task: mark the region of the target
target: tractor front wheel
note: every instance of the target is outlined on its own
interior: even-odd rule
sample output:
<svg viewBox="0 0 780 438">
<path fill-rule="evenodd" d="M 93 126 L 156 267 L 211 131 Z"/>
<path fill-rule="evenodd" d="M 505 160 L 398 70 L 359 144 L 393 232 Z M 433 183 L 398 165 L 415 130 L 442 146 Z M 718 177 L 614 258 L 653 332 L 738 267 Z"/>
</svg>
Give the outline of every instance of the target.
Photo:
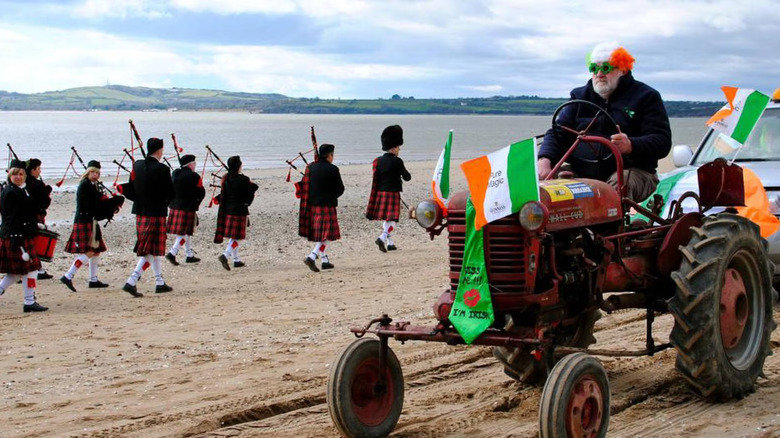
<svg viewBox="0 0 780 438">
<path fill-rule="evenodd" d="M 345 437 L 356 438 L 382 437 L 388 435 L 393 430 L 399 419 L 403 404 L 404 386 L 403 377 L 399 361 L 391 349 L 386 347 L 384 365 L 380 367 L 380 356 L 381 342 L 375 339 L 361 338 L 346 347 L 333 363 L 327 384 L 326 395 L 330 416 L 338 429 Z"/>
<path fill-rule="evenodd" d="M 594 357 L 584 353 L 576 353 L 565 356 L 553 367 L 542 392 L 539 411 L 540 438 L 602 438 L 606 436 L 610 414 L 610 391 L 606 372 L 602 364 Z"/>
<path fill-rule="evenodd" d="M 670 338 L 677 351 L 676 367 L 700 395 L 709 399 L 722 401 L 743 396 L 754 391 L 756 378 L 761 374 L 766 355 L 770 354 L 770 334 L 776 325 L 772 318 L 772 306 L 776 293 L 772 286 L 774 266 L 767 256 L 765 241 L 759 235 L 758 226 L 747 219 L 730 213 L 705 217 L 701 228 L 692 228 L 693 235 L 688 245 L 680 248 L 683 258 L 679 269 L 671 274 L 676 286 L 675 294 L 668 305 L 676 321 Z"/>
</svg>

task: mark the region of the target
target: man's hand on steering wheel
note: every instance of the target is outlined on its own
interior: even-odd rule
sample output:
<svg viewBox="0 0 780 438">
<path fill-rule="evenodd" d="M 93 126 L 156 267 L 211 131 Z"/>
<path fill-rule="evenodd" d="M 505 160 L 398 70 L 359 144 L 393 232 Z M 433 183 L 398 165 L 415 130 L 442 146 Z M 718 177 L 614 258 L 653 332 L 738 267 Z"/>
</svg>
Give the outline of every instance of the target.
<svg viewBox="0 0 780 438">
<path fill-rule="evenodd" d="M 613 134 L 610 138 L 611 142 L 616 146 L 622 155 L 629 155 L 632 151 L 632 145 L 631 141 L 626 134 L 619 133 L 617 134 Z"/>
</svg>

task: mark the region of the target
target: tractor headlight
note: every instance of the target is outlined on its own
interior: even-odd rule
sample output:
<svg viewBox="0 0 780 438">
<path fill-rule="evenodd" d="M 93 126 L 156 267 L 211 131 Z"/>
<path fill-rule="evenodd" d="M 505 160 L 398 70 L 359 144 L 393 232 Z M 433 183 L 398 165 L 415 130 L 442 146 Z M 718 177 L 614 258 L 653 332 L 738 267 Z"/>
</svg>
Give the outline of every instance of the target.
<svg viewBox="0 0 780 438">
<path fill-rule="evenodd" d="M 442 211 L 438 204 L 430 199 L 420 202 L 415 209 L 415 216 L 419 225 L 427 230 L 441 224 L 442 218 Z"/>
<path fill-rule="evenodd" d="M 519 220 L 522 227 L 528 231 L 535 231 L 543 227 L 547 221 L 547 210 L 541 202 L 535 201 L 531 201 L 524 204 L 519 213 Z"/>
</svg>

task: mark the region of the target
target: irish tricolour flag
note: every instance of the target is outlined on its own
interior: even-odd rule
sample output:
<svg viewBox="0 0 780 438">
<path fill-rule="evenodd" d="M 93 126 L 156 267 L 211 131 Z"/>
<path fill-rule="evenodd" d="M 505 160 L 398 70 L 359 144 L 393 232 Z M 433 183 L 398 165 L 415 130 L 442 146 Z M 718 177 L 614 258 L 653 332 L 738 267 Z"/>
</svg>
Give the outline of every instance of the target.
<svg viewBox="0 0 780 438">
<path fill-rule="evenodd" d="M 475 209 L 475 227 L 478 231 L 486 224 L 519 211 L 523 204 L 532 200 L 539 200 L 539 187 L 536 167 L 537 155 L 535 139 L 531 138 L 513 144 L 490 154 L 462 163 L 461 167 L 466 177 Z"/>
<path fill-rule="evenodd" d="M 432 190 L 434 199 L 444 212 L 446 214 L 450 190 L 449 184 L 450 166 L 450 157 L 453 133 L 450 129 L 447 141 L 441 153 L 434 172 L 432 180 Z"/>
<path fill-rule="evenodd" d="M 756 123 L 761 116 L 769 101 L 769 97 L 755 90 L 723 86 L 722 88 L 727 100 L 727 104 L 717 112 L 708 120 L 706 124 L 715 130 L 723 132 L 739 142 L 744 144 Z"/>
</svg>

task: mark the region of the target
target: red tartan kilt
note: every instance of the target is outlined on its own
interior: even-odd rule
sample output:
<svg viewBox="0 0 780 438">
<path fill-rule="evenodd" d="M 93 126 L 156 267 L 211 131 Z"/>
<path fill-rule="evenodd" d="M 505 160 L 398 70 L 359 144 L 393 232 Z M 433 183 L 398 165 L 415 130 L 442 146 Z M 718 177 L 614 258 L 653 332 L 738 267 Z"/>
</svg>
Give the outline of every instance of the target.
<svg viewBox="0 0 780 438">
<path fill-rule="evenodd" d="M 337 215 L 337 208 L 332 206 L 311 206 L 311 221 L 310 234 L 308 240 L 315 242 L 332 241 L 340 239 L 340 230 Z"/>
<path fill-rule="evenodd" d="M 398 221 L 400 214 L 400 192 L 377 191 L 373 205 L 369 205 L 367 217 L 372 220 L 379 220 Z"/>
<path fill-rule="evenodd" d="M 134 251 L 138 256 L 152 255 L 155 256 L 163 256 L 166 252 L 166 238 L 167 238 L 165 225 L 166 217 L 158 217 L 136 216 L 136 222 L 137 240 Z"/>
<path fill-rule="evenodd" d="M 99 224 L 96 231 L 98 234 L 98 248 L 89 248 L 93 230 L 93 222 L 81 223 L 75 222 L 73 226 L 72 232 L 65 246 L 65 252 L 73 254 L 83 254 L 90 250 L 99 253 L 105 252 L 107 248 L 101 234 Z"/>
<path fill-rule="evenodd" d="M 243 215 L 224 215 L 224 237 L 238 240 L 242 240 L 246 238 L 247 216 Z"/>
<path fill-rule="evenodd" d="M 167 221 L 167 233 L 175 235 L 193 235 L 194 233 L 196 221 L 196 213 L 193 211 L 187 211 L 175 209 L 170 209 Z"/>
<path fill-rule="evenodd" d="M 25 275 L 30 272 L 39 270 L 42 266 L 35 250 L 33 239 L 25 239 L 24 246 L 30 257 L 30 260 L 26 262 L 22 259 L 22 253 L 19 247 L 12 247 L 10 239 L 0 239 L 0 272 L 7 274 L 14 274 Z"/>
</svg>

